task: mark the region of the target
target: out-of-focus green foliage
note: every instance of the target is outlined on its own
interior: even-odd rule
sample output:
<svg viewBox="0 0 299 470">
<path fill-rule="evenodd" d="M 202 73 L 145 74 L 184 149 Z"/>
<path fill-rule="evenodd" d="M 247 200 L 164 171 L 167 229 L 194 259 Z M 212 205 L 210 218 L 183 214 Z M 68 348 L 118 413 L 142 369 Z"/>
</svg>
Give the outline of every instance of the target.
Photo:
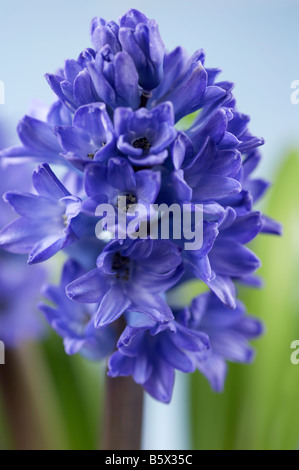
<svg viewBox="0 0 299 470">
<path fill-rule="evenodd" d="M 262 319 L 266 327 L 266 335 L 255 343 L 257 357 L 254 364 L 250 366 L 230 365 L 225 393 L 221 395 L 213 394 L 203 377 L 196 373 L 191 377 L 191 415 L 194 449 L 297 449 L 299 441 L 299 365 L 293 365 L 290 360 L 292 351 L 290 347 L 292 341 L 299 338 L 299 154 L 293 150 L 286 158 L 269 193 L 264 210 L 267 214 L 281 222 L 284 228 L 284 234 L 282 238 L 262 234 L 253 246 L 262 261 L 263 266 L 259 274 L 266 280 L 263 290 L 241 289 L 240 294 L 250 313 Z"/>
<path fill-rule="evenodd" d="M 194 121 L 198 115 L 199 115 L 200 111 L 196 111 L 196 112 L 190 114 L 184 117 L 177 123 L 176 124 L 176 128 L 180 131 L 184 131 L 191 127 Z"/>
<path fill-rule="evenodd" d="M 103 371 L 104 365 L 90 362 L 77 355 L 71 357 L 66 355 L 63 346 L 63 341 L 48 327 L 48 333 L 43 341 L 38 344 L 28 344 L 11 353 L 14 358 L 13 364 L 5 364 L 6 368 L 10 368 L 13 384 L 17 389 L 15 400 L 22 396 L 26 397 L 23 404 L 17 404 L 25 415 L 20 419 L 27 419 L 29 415 L 33 426 L 28 426 L 30 435 L 24 439 L 25 448 L 38 448 L 54 450 L 93 450 L 99 448 L 103 394 Z M 23 444 L 17 443 L 11 428 L 11 411 L 6 409 L 11 406 L 4 402 L 1 390 L 5 385 L 6 376 L 2 378 L 0 369 L 0 449 L 13 449 Z M 51 261 L 52 265 L 50 282 L 57 285 L 65 258 L 62 254 L 58 254 L 55 261 Z M 29 411 L 25 411 L 23 407 L 27 407 Z"/>
<path fill-rule="evenodd" d="M 43 343 L 24 346 L 21 350 L 8 353 L 8 363 L 4 366 L 10 368 L 9 377 L 0 375 L 1 383 L 0 392 L 5 388 L 14 389 L 12 400 L 3 400 L 4 395 L 0 393 L 0 449 L 63 450 L 93 450 L 99 448 L 102 405 L 102 366 L 88 362 L 77 355 L 72 357 L 66 356 L 61 339 L 51 332 Z M 22 431 L 16 433 L 15 428 L 16 421 Z M 19 417 L 15 417 L 15 409 L 19 413 Z M 11 363 L 12 354 L 14 359 Z"/>
<path fill-rule="evenodd" d="M 66 355 L 62 345 L 62 341 L 53 333 L 43 347 L 44 356 L 59 400 L 59 409 L 63 427 L 65 440 L 68 448 L 73 449 L 96 449 L 99 447 L 102 397 L 101 376 L 102 368 L 98 363 L 91 363 L 78 355 L 70 357 Z"/>
</svg>

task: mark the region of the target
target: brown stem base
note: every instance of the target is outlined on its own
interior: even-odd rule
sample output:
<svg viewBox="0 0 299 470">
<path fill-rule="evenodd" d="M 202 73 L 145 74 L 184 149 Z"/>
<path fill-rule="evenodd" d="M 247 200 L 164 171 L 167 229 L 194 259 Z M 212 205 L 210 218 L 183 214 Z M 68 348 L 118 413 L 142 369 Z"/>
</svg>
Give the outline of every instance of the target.
<svg viewBox="0 0 299 470">
<path fill-rule="evenodd" d="M 6 351 L 6 364 L 0 366 L 0 391 L 3 402 L 4 412 L 10 427 L 10 431 L 12 436 L 14 448 L 18 450 L 36 450 L 45 448 L 45 442 L 39 424 L 35 418 L 37 413 L 26 375 L 22 366 L 21 353 L 16 351 Z"/>
<path fill-rule="evenodd" d="M 142 419 L 143 409 L 143 391 L 142 387 L 136 384 L 131 377 L 123 377 L 113 378 L 107 377 L 106 380 L 104 419 L 102 437 L 102 450 L 140 450 L 141 446 Z"/>
</svg>

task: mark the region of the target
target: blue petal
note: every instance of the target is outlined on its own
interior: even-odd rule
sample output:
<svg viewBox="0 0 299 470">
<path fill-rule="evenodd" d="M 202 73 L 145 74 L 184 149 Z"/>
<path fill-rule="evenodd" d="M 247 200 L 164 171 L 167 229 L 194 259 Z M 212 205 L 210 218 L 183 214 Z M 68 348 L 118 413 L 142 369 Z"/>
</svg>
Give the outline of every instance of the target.
<svg viewBox="0 0 299 470">
<path fill-rule="evenodd" d="M 60 251 L 63 246 L 65 240 L 62 238 L 57 239 L 57 235 L 52 235 L 54 236 L 49 236 L 37 243 L 31 251 L 28 258 L 28 264 L 40 263 L 47 260 L 53 256 L 59 251 Z"/>
<path fill-rule="evenodd" d="M 167 149 L 159 154 L 146 156 L 141 158 L 135 157 L 130 156 L 128 157 L 131 163 L 136 166 L 142 166 L 142 167 L 146 166 L 150 166 L 161 165 L 164 163 L 168 156 L 168 154 Z"/>
<path fill-rule="evenodd" d="M 175 141 L 172 146 L 172 157 L 174 168 L 178 171 L 182 166 L 182 165 L 186 166 L 190 161 L 194 154 L 193 146 L 191 141 L 187 135 L 182 132 L 179 132 Z"/>
<path fill-rule="evenodd" d="M 164 97 L 164 99 L 172 102 L 175 110 L 175 120 L 178 121 L 183 117 L 197 110 L 201 105 L 207 85 L 207 73 L 200 61 L 203 57 L 201 52 L 195 54 L 189 61 L 185 68 L 185 76 L 179 80 L 179 83 L 168 93 Z"/>
<path fill-rule="evenodd" d="M 221 236 L 232 239 L 240 243 L 244 244 L 248 243 L 256 237 L 262 228 L 262 220 L 260 212 L 254 212 L 244 216 L 238 217 L 234 223 L 228 228 L 222 231 L 221 232 Z"/>
<path fill-rule="evenodd" d="M 72 152 L 83 157 L 95 151 L 95 148 L 91 141 L 89 136 L 86 132 L 81 129 L 73 127 L 67 126 L 69 127 L 56 127 L 55 131 L 59 141 L 62 148 L 66 152 Z"/>
<path fill-rule="evenodd" d="M 199 177 L 197 185 L 193 190 L 193 202 L 199 202 L 204 201 L 215 200 L 223 198 L 232 195 L 240 193 L 242 188 L 239 182 L 232 178 L 224 177 L 216 175 L 204 174 Z"/>
<path fill-rule="evenodd" d="M 283 231 L 281 224 L 274 220 L 264 215 L 262 215 L 262 232 L 265 233 L 277 235 L 282 235 Z"/>
<path fill-rule="evenodd" d="M 213 390 L 214 391 L 219 393 L 223 391 L 225 381 L 227 373 L 227 366 L 224 359 L 212 353 L 206 360 L 198 360 L 197 365 L 198 370 L 207 378 Z"/>
<path fill-rule="evenodd" d="M 92 82 L 89 72 L 85 69 L 80 72 L 74 81 L 73 88 L 74 98 L 81 106 L 87 104 L 99 101 L 99 97 L 97 95 Z"/>
<path fill-rule="evenodd" d="M 162 360 L 155 362 L 155 366 L 150 378 L 147 382 L 143 384 L 144 389 L 154 398 L 165 403 L 169 403 L 171 400 L 174 383 L 175 375 L 173 368 L 166 363 Z"/>
<path fill-rule="evenodd" d="M 92 27 L 91 31 L 92 37 L 92 41 L 96 50 L 100 50 L 105 45 L 109 44 L 112 54 L 115 54 L 121 50 L 121 46 L 118 39 L 119 27 L 115 22 L 111 21 L 107 22 L 100 18 L 95 18 L 92 22 Z"/>
<path fill-rule="evenodd" d="M 233 309 L 236 308 L 236 290 L 233 281 L 229 277 L 217 275 L 214 279 L 205 281 L 206 283 L 215 294 L 224 304 Z"/>
<path fill-rule="evenodd" d="M 10 204 L 19 215 L 33 219 L 34 218 L 42 218 L 46 219 L 51 218 L 62 217 L 64 210 L 56 201 L 50 200 L 48 198 L 28 193 L 9 192 L 4 195 L 4 200 Z"/>
<path fill-rule="evenodd" d="M 129 357 L 125 356 L 119 352 L 117 351 L 110 357 L 109 362 L 109 368 L 108 375 L 111 377 L 125 376 L 129 376 L 133 374 L 135 364 L 135 360 Z"/>
<path fill-rule="evenodd" d="M 132 191 L 134 192 L 136 185 L 134 170 L 133 169 L 129 162 L 124 159 L 120 158 L 111 158 L 108 163 L 108 179 L 109 183 L 122 192 L 128 192 Z"/>
<path fill-rule="evenodd" d="M 269 188 L 270 187 L 270 183 L 261 179 L 253 179 L 255 180 L 250 180 L 245 183 L 245 189 L 249 190 L 252 196 L 254 203 L 258 202 L 264 195 Z"/>
<path fill-rule="evenodd" d="M 248 343 L 246 338 L 241 334 L 235 331 L 229 330 L 225 330 L 218 333 L 213 333 L 213 337 L 211 341 L 212 346 L 215 353 L 230 361 L 240 363 L 249 363 L 253 361 L 254 357 L 254 352 L 252 348 Z"/>
<path fill-rule="evenodd" d="M 36 243 L 48 235 L 48 228 L 43 225 L 39 220 L 30 220 L 26 218 L 21 217 L 2 229 L 0 233 L 0 245 L 6 250 L 13 253 L 22 254 L 27 254 L 31 250 L 32 250 Z"/>
<path fill-rule="evenodd" d="M 92 103 L 85 106 L 80 107 L 76 112 L 74 118 L 74 126 L 81 128 L 87 131 L 92 136 L 96 139 L 98 138 L 98 142 L 103 142 L 103 138 L 105 141 L 105 136 L 107 132 L 113 132 L 113 126 L 111 121 L 108 115 L 106 110 L 106 106 L 102 103 Z"/>
<path fill-rule="evenodd" d="M 206 351 L 210 348 L 210 344 L 208 335 L 202 332 L 191 330 L 177 323 L 176 324 L 177 328 L 177 332 L 173 336 L 173 340 L 177 346 L 187 351 L 202 352 Z M 173 335 L 170 332 L 169 335 Z"/>
<path fill-rule="evenodd" d="M 57 157 L 60 151 L 59 146 L 56 139 L 51 127 L 46 123 L 28 116 L 25 116 L 19 124 L 18 129 L 18 133 L 21 140 L 25 147 L 31 148 L 35 151 L 43 152 L 48 153 Z"/>
<path fill-rule="evenodd" d="M 140 290 L 137 286 L 130 289 L 130 295 L 132 303 L 131 310 L 139 312 L 149 316 L 153 320 L 160 323 L 164 323 L 173 320 L 173 315 L 171 310 L 167 304 L 159 295 L 155 295 L 148 292 L 144 290 Z"/>
<path fill-rule="evenodd" d="M 136 193 L 138 198 L 150 204 L 155 202 L 159 192 L 161 184 L 161 173 L 158 171 L 145 170 L 141 170 L 136 173 Z"/>
<path fill-rule="evenodd" d="M 48 164 L 44 164 L 40 166 L 34 172 L 32 178 L 34 187 L 40 195 L 53 200 L 58 200 L 66 196 L 71 195 L 58 179 L 55 175 L 51 169 Z"/>
<path fill-rule="evenodd" d="M 118 283 L 113 283 L 105 294 L 102 299 L 96 315 L 95 324 L 96 328 L 104 326 L 109 324 L 118 319 L 131 305 L 131 301 L 122 290 Z"/>
<path fill-rule="evenodd" d="M 141 352 L 138 356 L 138 358 L 135 363 L 135 366 L 133 374 L 133 378 L 136 383 L 142 385 L 149 380 L 153 370 L 153 365 L 151 362 L 151 360 L 145 352 Z"/>
<path fill-rule="evenodd" d="M 53 74 L 46 74 L 45 77 L 49 85 L 53 91 L 57 96 L 65 105 L 69 109 L 72 111 L 75 111 L 77 107 L 77 103 L 74 103 L 74 99 L 72 95 L 70 100 L 69 97 L 65 96 L 65 92 L 62 89 L 62 84 L 66 82 L 65 81 L 62 77 L 57 76 Z"/>
<path fill-rule="evenodd" d="M 239 243 L 235 242 L 232 240 L 225 239 L 220 242 L 216 242 L 209 256 L 213 270 L 218 274 L 225 276 L 239 277 L 253 272 L 260 267 L 261 263 L 254 253 Z"/>
<path fill-rule="evenodd" d="M 195 372 L 195 364 L 192 359 L 192 357 L 188 357 L 188 354 L 184 352 L 179 348 L 177 346 L 171 336 L 171 333 L 167 334 L 166 332 L 160 340 L 158 344 L 158 351 L 161 355 L 164 360 L 172 367 L 186 373 Z M 176 335 L 173 332 L 172 335 Z"/>
<path fill-rule="evenodd" d="M 69 284 L 66 289 L 66 293 L 69 298 L 78 302 L 85 303 L 100 303 L 109 288 L 109 282 L 106 276 L 100 270 L 96 268 L 78 279 Z"/>
</svg>

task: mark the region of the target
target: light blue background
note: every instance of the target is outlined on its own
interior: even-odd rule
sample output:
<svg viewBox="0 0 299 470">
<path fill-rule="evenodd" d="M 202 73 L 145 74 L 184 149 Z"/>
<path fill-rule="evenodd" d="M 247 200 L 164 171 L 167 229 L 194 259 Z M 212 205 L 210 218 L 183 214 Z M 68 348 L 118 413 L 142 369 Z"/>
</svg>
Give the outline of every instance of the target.
<svg viewBox="0 0 299 470">
<path fill-rule="evenodd" d="M 89 22 L 95 16 L 101 16 L 107 19 L 116 19 L 130 7 L 138 8 L 159 22 L 161 32 L 168 49 L 182 44 L 191 54 L 196 48 L 204 48 L 207 54 L 207 66 L 223 68 L 223 77 L 236 83 L 235 94 L 238 100 L 240 110 L 252 117 L 252 132 L 267 139 L 264 149 L 264 161 L 259 172 L 265 176 L 272 172 L 283 155 L 286 146 L 299 145 L 299 107 L 290 103 L 291 82 L 299 78 L 299 2 L 295 0 L 242 0 L 215 0 L 211 2 L 199 0 L 162 0 L 140 1 L 115 0 L 103 1 L 53 0 L 49 2 L 38 0 L 1 0 L 0 27 L 0 80 L 4 81 L 6 88 L 6 106 L 0 106 L 0 121 L 4 120 L 14 128 L 19 118 L 27 112 L 34 97 L 50 104 L 54 98 L 43 76 L 45 72 L 53 72 L 62 65 L 64 59 L 76 57 L 81 50 L 90 46 L 89 33 Z M 146 411 L 148 418 L 159 423 L 160 433 L 151 426 L 145 436 L 146 446 L 154 448 L 183 448 L 188 446 L 184 408 L 180 405 L 186 398 L 186 384 L 181 381 L 173 404 L 168 408 L 162 405 L 154 406 L 152 400 L 147 402 Z"/>
<path fill-rule="evenodd" d="M 90 45 L 89 36 L 89 25 L 92 17 L 101 16 L 107 19 L 116 19 L 130 7 L 136 7 L 157 20 L 166 45 L 170 49 L 181 43 L 191 54 L 196 48 L 204 48 L 207 54 L 207 65 L 221 67 L 223 71 L 223 77 L 236 83 L 235 93 L 241 111 L 252 116 L 252 132 L 265 137 L 264 161 L 261 171 L 268 171 L 279 158 L 286 145 L 296 144 L 299 140 L 299 106 L 290 104 L 291 81 L 299 78 L 299 2 L 295 0 L 231 0 L 210 2 L 199 0 L 162 0 L 140 1 L 115 0 L 103 1 L 53 0 L 49 2 L 38 0 L 1 0 L 0 29 L 0 55 L 1 59 L 0 78 L 6 84 L 6 107 L 0 107 L 0 113 L 15 124 L 19 117 L 28 111 L 32 98 L 36 97 L 50 104 L 53 95 L 43 77 L 45 72 L 52 72 L 62 65 L 65 58 L 76 57 L 81 50 Z"/>
</svg>

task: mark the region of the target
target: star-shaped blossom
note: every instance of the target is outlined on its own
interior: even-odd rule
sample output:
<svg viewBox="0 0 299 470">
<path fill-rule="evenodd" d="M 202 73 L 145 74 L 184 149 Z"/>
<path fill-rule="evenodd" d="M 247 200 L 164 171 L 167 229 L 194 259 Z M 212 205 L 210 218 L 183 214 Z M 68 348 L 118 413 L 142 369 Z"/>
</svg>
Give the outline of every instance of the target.
<svg viewBox="0 0 299 470">
<path fill-rule="evenodd" d="M 33 184 L 38 194 L 14 192 L 8 192 L 4 195 L 5 199 L 21 217 L 17 219 L 4 228 L 0 233 L 0 246 L 11 252 L 21 254 L 29 253 L 28 263 L 33 264 L 47 260 L 63 248 L 74 242 L 78 238 L 73 228 L 73 222 L 80 213 L 81 205 L 81 201 L 77 196 L 72 196 L 56 177 L 48 165 L 44 164 L 39 167 L 33 174 Z"/>
<path fill-rule="evenodd" d="M 177 133 L 174 127 L 174 119 L 173 108 L 171 103 L 166 102 L 150 111 L 144 108 L 142 108 L 135 112 L 128 108 L 117 108 L 114 115 L 114 123 L 117 140 L 117 147 L 122 154 L 126 155 L 132 164 L 136 166 L 150 166 L 162 164 L 168 158 L 168 148 L 175 138 Z"/>
<path fill-rule="evenodd" d="M 169 241 L 159 240 L 140 240 L 134 241 L 130 240 L 122 245 L 117 241 L 112 241 L 105 248 L 97 261 L 97 268 L 71 283 L 67 288 L 67 295 L 73 300 L 85 303 L 98 303 L 99 305 L 95 321 L 97 327 L 104 326 L 118 319 L 126 310 L 130 309 L 147 315 L 156 322 L 164 323 L 173 319 L 172 312 L 161 295 L 173 286 L 179 280 L 183 273 L 181 261 L 181 250 Z"/>
<path fill-rule="evenodd" d="M 80 352 L 81 355 L 92 360 L 99 360 L 104 358 L 114 350 L 115 335 L 112 327 L 105 327 L 97 330 L 94 325 L 94 317 L 97 309 L 97 305 L 75 303 L 66 296 L 65 289 L 70 282 L 84 274 L 84 269 L 75 261 L 71 259 L 65 263 L 62 274 L 60 286 L 54 286 L 48 285 L 43 288 L 43 294 L 47 299 L 55 304 L 55 307 L 44 303 L 40 303 L 40 308 L 52 327 L 64 340 L 64 344 L 67 354 L 72 355 Z"/>
<path fill-rule="evenodd" d="M 154 398 L 165 403 L 169 403 L 171 399 L 175 376 L 175 369 L 186 373 L 194 372 L 197 364 L 194 358 L 197 354 L 206 354 L 210 347 L 208 336 L 204 333 L 192 330 L 175 321 L 170 322 L 162 326 L 150 321 L 138 318 L 134 321 L 125 329 L 118 342 L 118 351 L 113 354 L 109 361 L 109 370 L 108 374 L 112 377 L 132 375 L 136 383 L 141 384 L 146 391 Z M 129 318 L 137 315 L 129 313 Z"/>
</svg>

